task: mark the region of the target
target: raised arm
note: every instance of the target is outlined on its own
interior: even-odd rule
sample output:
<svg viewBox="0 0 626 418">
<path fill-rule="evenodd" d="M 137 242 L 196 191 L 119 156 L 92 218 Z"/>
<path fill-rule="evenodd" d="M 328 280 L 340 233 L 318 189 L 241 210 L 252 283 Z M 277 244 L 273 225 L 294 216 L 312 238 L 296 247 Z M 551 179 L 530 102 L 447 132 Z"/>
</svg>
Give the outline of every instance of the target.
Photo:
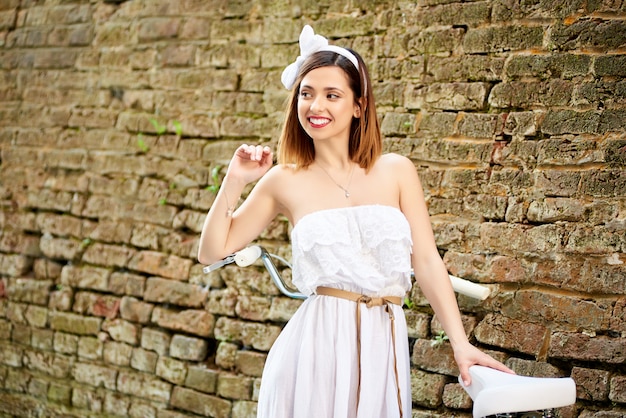
<svg viewBox="0 0 626 418">
<path fill-rule="evenodd" d="M 237 148 L 230 163 L 226 174 L 215 199 L 206 217 L 200 237 L 198 253 L 198 259 L 200 263 L 209 264 L 225 257 L 240 249 L 256 238 L 268 224 L 277 215 L 277 205 L 268 182 L 264 176 L 272 166 L 272 153 L 269 147 L 249 145 L 244 144 Z M 238 209 L 236 206 L 246 185 L 261 179 L 257 184 L 244 203 Z"/>
</svg>

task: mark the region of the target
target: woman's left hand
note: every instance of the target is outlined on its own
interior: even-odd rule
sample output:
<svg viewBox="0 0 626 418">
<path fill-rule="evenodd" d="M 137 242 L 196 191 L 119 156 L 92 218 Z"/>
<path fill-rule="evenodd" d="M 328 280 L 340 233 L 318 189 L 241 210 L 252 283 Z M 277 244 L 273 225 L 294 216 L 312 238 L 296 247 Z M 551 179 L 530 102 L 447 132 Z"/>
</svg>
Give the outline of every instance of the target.
<svg viewBox="0 0 626 418">
<path fill-rule="evenodd" d="M 454 351 L 454 356 L 460 371 L 461 378 L 465 386 L 471 385 L 471 378 L 469 372 L 469 367 L 473 365 L 481 365 L 509 373 L 514 374 L 515 372 L 503 364 L 477 348 L 468 342 L 461 347 L 456 347 Z"/>
</svg>

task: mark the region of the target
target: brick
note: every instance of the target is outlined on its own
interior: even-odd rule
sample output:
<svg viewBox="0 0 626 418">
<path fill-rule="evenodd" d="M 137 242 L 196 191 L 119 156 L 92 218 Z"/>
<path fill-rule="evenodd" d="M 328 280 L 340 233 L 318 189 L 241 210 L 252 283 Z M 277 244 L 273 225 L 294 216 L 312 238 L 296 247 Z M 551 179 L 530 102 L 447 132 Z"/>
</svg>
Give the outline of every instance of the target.
<svg viewBox="0 0 626 418">
<path fill-rule="evenodd" d="M 96 293 L 79 291 L 75 294 L 74 298 L 73 312 L 108 318 L 115 318 L 119 312 L 120 298 L 113 296 Z"/>
<path fill-rule="evenodd" d="M 152 400 L 159 402 L 170 402 L 170 394 L 172 387 L 171 383 L 164 382 L 157 378 L 149 375 L 132 372 L 119 371 L 117 379 L 117 389 L 119 392 Z"/>
<path fill-rule="evenodd" d="M 494 314 L 489 314 L 475 327 L 475 336 L 479 342 L 486 344 L 537 356 L 542 348 L 544 341 L 548 336 L 548 331 L 546 327 L 538 324 L 512 319 L 505 316 Z"/>
<path fill-rule="evenodd" d="M 30 303 L 38 305 L 48 305 L 48 294 L 53 282 L 47 280 L 43 281 L 39 280 L 29 279 L 9 278 L 6 290 L 6 294 L 9 299 L 19 302 Z"/>
<path fill-rule="evenodd" d="M 133 297 L 122 297 L 120 305 L 120 315 L 122 319 L 133 322 L 137 322 L 143 324 L 147 324 L 150 320 L 150 319 L 154 305 L 145 302 Z"/>
<path fill-rule="evenodd" d="M 218 377 L 217 392 L 220 397 L 228 399 L 249 400 L 252 392 L 252 384 L 253 380 L 251 378 L 238 375 L 234 375 L 223 373 Z"/>
<path fill-rule="evenodd" d="M 145 403 L 141 401 L 137 401 L 132 403 L 129 409 L 128 413 L 128 417 L 135 418 L 156 417 L 157 409 L 153 406 L 149 404 Z"/>
<path fill-rule="evenodd" d="M 542 140 L 538 143 L 537 156 L 537 163 L 544 165 L 579 165 L 588 164 L 591 162 L 604 162 L 604 157 L 602 152 L 598 147 L 596 142 L 583 138 L 571 138 L 564 138 Z"/>
<path fill-rule="evenodd" d="M 534 105 L 543 106 L 565 106 L 569 104 L 574 90 L 574 86 L 572 82 L 560 80 L 552 80 L 545 82 L 525 82 L 517 81 L 497 83 L 489 94 L 489 104 L 494 107 L 499 108 L 522 108 L 529 103 Z"/>
<path fill-rule="evenodd" d="M 132 345 L 136 345 L 139 341 L 140 328 L 136 325 L 132 323 L 119 318 L 115 319 L 106 319 L 102 325 L 102 330 L 110 335 L 113 340 L 123 342 Z"/>
<path fill-rule="evenodd" d="M 102 321 L 100 318 L 88 317 L 84 317 L 76 314 L 51 311 L 49 314 L 50 328 L 54 330 L 81 335 L 98 335 Z"/>
<path fill-rule="evenodd" d="M 201 287 L 196 285 L 158 278 L 149 278 L 146 283 L 146 288 L 144 298 L 147 302 L 158 302 L 187 307 L 201 307 L 206 299 L 208 293 Z"/>
<path fill-rule="evenodd" d="M 626 56 L 615 54 L 609 54 L 605 55 L 600 55 L 594 58 L 593 69 L 595 74 L 600 77 L 613 76 L 622 77 L 626 76 Z"/>
<path fill-rule="evenodd" d="M 548 135 L 575 134 L 596 134 L 601 133 L 601 112 L 597 111 L 554 110 L 548 110 L 541 124 L 541 132 Z"/>
<path fill-rule="evenodd" d="M 137 297 L 141 297 L 144 291 L 146 278 L 140 275 L 122 272 L 113 272 L 110 277 L 109 284 L 109 291 L 119 295 L 124 294 Z"/>
<path fill-rule="evenodd" d="M 62 384 L 57 382 L 50 382 L 47 395 L 48 399 L 53 402 L 64 405 L 69 406 L 71 401 L 71 387 Z"/>
<path fill-rule="evenodd" d="M 551 224 L 531 227 L 520 225 L 514 225 L 503 223 L 482 223 L 479 228 L 480 230 L 480 239 L 485 248 L 490 249 L 498 247 L 498 252 L 503 255 L 508 255 L 515 254 L 519 252 L 528 253 L 539 254 L 554 250 L 556 248 L 560 248 L 565 231 L 561 227 Z"/>
<path fill-rule="evenodd" d="M 13 233 L 9 234 L 9 233 L 0 232 L 0 250 L 11 253 L 18 253 L 30 256 L 37 257 L 41 255 L 41 251 L 39 249 L 39 238 L 23 234 Z"/>
<path fill-rule="evenodd" d="M 76 354 L 79 338 L 79 337 L 75 335 L 61 332 L 55 332 L 54 334 L 53 345 L 54 351 L 65 354 Z"/>
<path fill-rule="evenodd" d="M 105 341 L 103 349 L 103 358 L 104 362 L 112 365 L 123 366 L 129 366 L 132 353 L 133 347 L 127 344 L 121 342 L 111 341 Z"/>
<path fill-rule="evenodd" d="M 211 395 L 208 395 L 185 388 L 177 386 L 172 390 L 171 405 L 182 410 L 205 416 L 209 416 L 217 418 L 229 418 L 231 410 L 231 402 Z"/>
<path fill-rule="evenodd" d="M 242 295 L 238 298 L 235 310 L 237 316 L 243 319 L 247 319 L 253 321 L 263 321 L 268 319 L 271 305 L 271 301 L 264 297 L 259 297 Z"/>
<path fill-rule="evenodd" d="M 611 378 L 610 384 L 610 388 L 609 399 L 613 402 L 625 404 L 626 402 L 626 395 L 623 389 L 626 385 L 626 376 L 622 375 L 616 375 Z"/>
<path fill-rule="evenodd" d="M 516 55 L 507 60 L 505 71 L 506 75 L 512 78 L 517 79 L 527 77 L 535 77 L 541 79 L 560 79 L 558 78 L 571 79 L 577 76 L 586 76 L 591 70 L 591 66 L 593 62 L 593 58 L 588 56 L 577 54 L 566 54 L 554 54 L 542 56 L 536 55 Z"/>
<path fill-rule="evenodd" d="M 505 26 L 503 27 L 470 28 L 465 35 L 462 44 L 463 50 L 468 54 L 496 52 L 511 51 L 521 50 L 535 48 L 541 48 L 543 41 L 543 29 L 540 27 L 516 26 Z"/>
<path fill-rule="evenodd" d="M 470 409 L 472 406 L 472 401 L 467 393 L 460 384 L 445 384 L 442 396 L 442 401 L 445 406 L 449 408 L 458 409 Z"/>
<path fill-rule="evenodd" d="M 608 400 L 609 390 L 610 373 L 608 371 L 579 367 L 573 367 L 571 377 L 576 381 L 576 396 L 580 399 L 596 401 L 604 401 Z"/>
<path fill-rule="evenodd" d="M 254 348 L 258 350 L 267 351 L 271 346 L 280 333 L 281 328 L 276 326 L 246 322 L 235 320 L 228 318 L 222 317 L 217 320 L 215 327 L 215 338 L 230 341 L 239 341 L 245 345 Z"/>
<path fill-rule="evenodd" d="M 47 399 L 47 393 L 49 384 L 46 380 L 37 378 L 33 378 L 29 383 L 28 393 L 37 398 L 42 399 Z"/>
<path fill-rule="evenodd" d="M 257 402 L 249 401 L 234 401 L 232 409 L 232 418 L 243 418 L 245 417 L 256 416 L 257 412 Z"/>
<path fill-rule="evenodd" d="M 237 353 L 239 349 L 239 345 L 229 342 L 221 341 L 218 346 L 216 352 L 215 361 L 216 365 L 223 369 L 230 370 L 234 370 L 236 363 Z"/>
<path fill-rule="evenodd" d="M 89 389 L 91 388 L 78 387 L 73 389 L 72 394 L 71 402 L 72 406 L 93 412 L 97 413 L 102 411 L 102 407 L 104 400 L 104 392 L 95 392 Z"/>
<path fill-rule="evenodd" d="M 210 290 L 206 305 L 206 309 L 211 313 L 217 315 L 235 316 L 235 307 L 237 303 L 238 295 L 237 290 L 230 288 L 224 289 L 214 289 Z"/>
<path fill-rule="evenodd" d="M 174 256 L 151 251 L 143 251 L 136 254 L 129 263 L 129 268 L 139 271 L 157 275 L 176 280 L 184 280 L 188 278 L 189 270 L 193 261 Z"/>
<path fill-rule="evenodd" d="M 588 335 L 575 333 L 558 332 L 553 334 L 550 343 L 548 354 L 552 357 L 562 359 L 569 359 L 587 361 L 597 361 L 612 364 L 622 364 L 625 360 L 625 354 L 623 348 L 625 343 L 624 338 L 614 338 L 602 336 L 597 336 L 593 337 Z"/>
<path fill-rule="evenodd" d="M 550 42 L 556 50 L 567 51 L 582 48 L 597 48 L 602 51 L 615 49 L 626 42 L 626 27 L 623 22 L 615 20 L 592 20 L 578 20 L 569 25 L 555 24 L 550 33 Z"/>
<path fill-rule="evenodd" d="M 207 337 L 212 335 L 215 322 L 214 316 L 205 311 L 199 310 L 188 310 L 178 311 L 156 307 L 154 308 L 151 321 L 156 324 L 162 327 L 177 331 L 181 331 L 200 336 Z"/>
<path fill-rule="evenodd" d="M 54 238 L 51 236 L 44 235 L 40 241 L 40 247 L 43 254 L 47 257 L 54 259 L 74 260 L 74 259 L 78 258 L 81 250 L 81 245 L 80 241 L 73 239 Z"/>
<path fill-rule="evenodd" d="M 103 366 L 99 366 L 85 363 L 76 363 L 72 370 L 72 377 L 78 382 L 96 387 L 102 387 L 114 390 L 116 386 L 117 371 Z"/>
<path fill-rule="evenodd" d="M 437 344 L 433 342 L 437 340 L 417 339 L 413 345 L 412 363 L 416 365 L 422 370 L 445 375 L 457 376 L 459 372 L 454 359 L 454 354 L 449 343 L 445 343 Z"/>
<path fill-rule="evenodd" d="M 128 263 L 136 253 L 136 250 L 129 248 L 120 246 L 95 243 L 88 246 L 87 250 L 84 253 L 82 259 L 86 262 L 91 264 L 112 266 L 123 267 L 121 268 L 127 267 Z"/>
<path fill-rule="evenodd" d="M 171 341 L 171 337 L 169 333 L 164 331 L 152 328 L 143 328 L 141 338 L 141 347 L 150 350 L 154 351 L 160 355 L 167 355 L 169 350 L 169 346 Z"/>
<path fill-rule="evenodd" d="M 261 377 L 267 356 L 265 353 L 261 353 L 253 351 L 248 351 L 240 350 L 237 354 L 235 364 L 236 369 L 240 372 L 248 376 Z"/>
<path fill-rule="evenodd" d="M 549 323 L 556 322 L 560 324 L 566 324 L 576 329 L 600 329 L 605 328 L 612 310 L 611 302 L 600 299 L 588 301 L 569 296 L 552 295 L 547 293 L 530 290 L 520 290 L 510 299 L 513 304 L 501 309 L 501 313 L 506 316 L 538 323 Z M 511 310 L 510 306 L 516 306 Z"/>
<path fill-rule="evenodd" d="M 130 399 L 128 396 L 124 395 L 114 392 L 106 392 L 104 395 L 104 401 L 102 406 L 103 412 L 113 415 L 115 414 L 118 415 L 127 416 L 130 403 Z"/>
<path fill-rule="evenodd" d="M 69 311 L 72 306 L 72 302 L 74 293 L 71 288 L 66 286 L 61 285 L 57 285 L 53 288 L 58 289 L 51 292 L 50 291 L 50 295 L 48 307 L 52 310 L 59 311 Z"/>
<path fill-rule="evenodd" d="M 32 340 L 32 328 L 27 325 L 23 325 L 15 323 L 13 328 L 12 335 L 12 341 L 19 344 L 28 345 Z"/>
<path fill-rule="evenodd" d="M 189 366 L 184 386 L 205 393 L 216 393 L 217 383 L 219 374 L 218 370 L 208 369 L 204 366 Z"/>
<path fill-rule="evenodd" d="M 154 373 L 156 369 L 157 362 L 159 358 L 158 354 L 152 351 L 146 350 L 142 348 L 134 348 L 131 355 L 130 366 L 135 369 L 141 371 L 150 373 Z"/>
<path fill-rule="evenodd" d="M 93 337 L 80 337 L 78 343 L 78 347 L 77 352 L 79 357 L 85 358 L 90 360 L 94 360 L 101 359 L 103 355 L 104 343 L 100 339 Z"/>
<path fill-rule="evenodd" d="M 74 358 L 64 355 L 46 352 L 41 352 L 29 350 L 25 350 L 23 362 L 26 369 L 42 373 L 60 379 L 69 377 Z"/>
<path fill-rule="evenodd" d="M 44 329 L 33 329 L 31 337 L 31 344 L 33 348 L 46 351 L 53 351 L 53 339 L 54 333 L 52 330 Z"/>
<path fill-rule="evenodd" d="M 591 227 L 579 226 L 570 232 L 565 249 L 567 251 L 577 253 L 594 254 L 602 254 L 616 252 L 620 252 L 622 248 L 626 245 L 626 239 L 621 233 L 624 229 L 619 230 L 607 229 L 600 227 Z"/>
<path fill-rule="evenodd" d="M 426 27 L 432 25 L 455 25 L 459 22 L 463 22 L 467 26 L 478 26 L 484 24 L 490 23 L 490 8 L 487 4 L 479 3 L 458 4 L 454 2 L 448 2 L 451 4 L 441 4 L 437 7 L 428 7 L 416 14 L 416 19 L 415 23 Z"/>
<path fill-rule="evenodd" d="M 598 197 L 613 197 L 624 196 L 626 191 L 626 175 L 624 170 L 614 169 L 606 169 L 608 170 L 584 172 L 581 177 L 581 192 L 587 195 Z"/>
<path fill-rule="evenodd" d="M 171 358 L 162 356 L 158 358 L 156 366 L 156 375 L 167 381 L 177 385 L 181 385 L 185 380 L 187 370 L 185 362 Z"/>
<path fill-rule="evenodd" d="M 414 133 L 416 122 L 415 115 L 404 113 L 387 113 L 382 121 L 381 128 L 382 135 L 389 136 L 399 135 L 403 136 Z"/>
<path fill-rule="evenodd" d="M 1 364 L 13 367 L 23 367 L 23 348 L 13 345 L 3 344 L 2 348 L 0 348 L 0 362 Z"/>
<path fill-rule="evenodd" d="M 488 94 L 488 84 L 478 82 L 472 83 L 455 82 L 457 83 L 433 83 L 427 86 L 414 87 L 413 89 L 407 89 L 405 96 L 405 106 L 409 109 L 448 110 L 482 110 L 485 106 Z"/>
<path fill-rule="evenodd" d="M 170 348 L 170 356 L 176 358 L 183 360 L 202 361 L 206 358 L 209 347 L 208 341 L 202 339 L 180 335 L 174 335 L 171 341 Z"/>
<path fill-rule="evenodd" d="M 177 37 L 180 25 L 180 20 L 175 18 L 164 17 L 162 18 L 151 18 L 143 19 L 139 22 L 138 31 L 138 38 L 139 42 L 149 42 L 161 39 L 173 38 Z"/>
<path fill-rule="evenodd" d="M 69 286 L 86 289 L 90 289 L 104 291 L 108 290 L 108 280 L 111 273 L 109 269 L 96 267 L 83 267 L 67 265 L 62 269 L 61 278 L 61 283 Z"/>
<path fill-rule="evenodd" d="M 434 408 L 442 404 L 442 396 L 446 380 L 444 376 L 425 372 L 415 369 L 411 369 L 411 396 L 414 404 L 429 408 Z"/>
</svg>

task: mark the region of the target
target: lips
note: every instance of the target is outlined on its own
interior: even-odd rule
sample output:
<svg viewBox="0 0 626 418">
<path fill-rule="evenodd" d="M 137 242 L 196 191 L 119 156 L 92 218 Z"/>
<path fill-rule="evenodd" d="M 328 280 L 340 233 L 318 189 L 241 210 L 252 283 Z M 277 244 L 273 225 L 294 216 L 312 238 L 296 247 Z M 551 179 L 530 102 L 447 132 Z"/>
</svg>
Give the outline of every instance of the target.
<svg viewBox="0 0 626 418">
<path fill-rule="evenodd" d="M 308 118 L 310 125 L 314 128 L 321 128 L 329 124 L 330 123 L 330 119 L 321 117 L 310 117 Z"/>
</svg>

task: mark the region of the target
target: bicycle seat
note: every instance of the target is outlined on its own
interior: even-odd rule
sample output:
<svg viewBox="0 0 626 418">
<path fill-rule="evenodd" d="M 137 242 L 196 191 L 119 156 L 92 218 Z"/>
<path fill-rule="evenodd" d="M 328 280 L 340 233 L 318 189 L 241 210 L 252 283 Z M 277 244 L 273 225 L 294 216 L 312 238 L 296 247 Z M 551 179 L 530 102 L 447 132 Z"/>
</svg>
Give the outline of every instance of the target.
<svg viewBox="0 0 626 418">
<path fill-rule="evenodd" d="M 575 403 L 576 397 L 576 388 L 574 380 L 568 377 L 560 378 L 547 378 L 522 376 L 510 374 L 487 367 L 476 365 L 469 368 L 472 383 L 465 387 L 459 375 L 459 381 L 474 402 L 473 409 L 473 418 L 479 418 L 502 413 L 510 413 L 531 411 L 562 407 Z"/>
</svg>

